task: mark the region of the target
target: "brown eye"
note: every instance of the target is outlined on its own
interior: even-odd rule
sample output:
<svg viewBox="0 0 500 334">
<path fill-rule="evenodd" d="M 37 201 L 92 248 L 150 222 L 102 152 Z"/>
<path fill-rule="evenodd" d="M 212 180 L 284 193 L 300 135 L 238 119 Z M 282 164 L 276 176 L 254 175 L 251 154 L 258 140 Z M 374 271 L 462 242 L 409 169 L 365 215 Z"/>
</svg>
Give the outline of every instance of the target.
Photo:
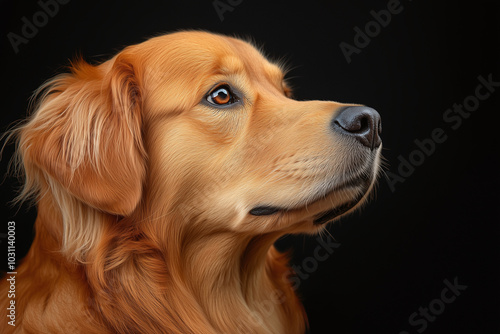
<svg viewBox="0 0 500 334">
<path fill-rule="evenodd" d="M 215 105 L 227 105 L 231 104 L 235 102 L 235 97 L 231 91 L 229 86 L 227 84 L 223 84 L 223 85 L 218 86 L 209 93 L 207 97 L 207 101 Z"/>
</svg>

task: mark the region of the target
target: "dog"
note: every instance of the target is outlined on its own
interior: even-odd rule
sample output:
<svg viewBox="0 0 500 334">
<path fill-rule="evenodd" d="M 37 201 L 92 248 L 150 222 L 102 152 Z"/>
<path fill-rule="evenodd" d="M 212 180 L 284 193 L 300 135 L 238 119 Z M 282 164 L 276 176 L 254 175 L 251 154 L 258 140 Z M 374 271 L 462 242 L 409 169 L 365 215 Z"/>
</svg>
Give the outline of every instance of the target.
<svg viewBox="0 0 500 334">
<path fill-rule="evenodd" d="M 1 333 L 288 333 L 304 333 L 308 327 L 305 312 L 290 283 L 288 256 L 277 251 L 273 245 L 280 236 L 293 233 L 317 234 L 324 230 L 326 224 L 358 208 L 367 198 L 376 182 L 381 156 L 381 118 L 375 110 L 366 106 L 324 101 L 295 101 L 282 65 L 268 61 L 262 53 L 250 43 L 240 39 L 201 31 L 181 31 L 156 37 L 126 48 L 107 61 L 94 66 L 79 58 L 70 64 L 70 72 L 56 76 L 37 90 L 32 114 L 10 134 L 17 142 L 16 160 L 24 178 L 19 200 L 33 199 L 37 204 L 36 234 L 30 250 L 17 270 L 15 301 L 15 326 L 0 321 Z M 8 291 L 8 283 L 4 278 L 0 291 Z M 5 299 L 0 306 L 4 311 L 10 304 Z"/>
</svg>

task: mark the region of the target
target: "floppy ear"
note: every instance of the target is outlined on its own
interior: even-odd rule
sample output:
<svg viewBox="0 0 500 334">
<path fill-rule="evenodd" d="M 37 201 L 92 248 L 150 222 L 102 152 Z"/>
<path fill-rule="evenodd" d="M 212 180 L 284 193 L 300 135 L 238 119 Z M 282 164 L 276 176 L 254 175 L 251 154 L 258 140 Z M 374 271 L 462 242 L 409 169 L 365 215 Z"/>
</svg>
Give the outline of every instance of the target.
<svg viewBox="0 0 500 334">
<path fill-rule="evenodd" d="M 141 198 L 143 181 L 145 177 L 145 153 L 141 136 L 141 91 L 132 58 L 128 59 L 123 53 L 115 58 L 99 66 L 93 66 L 81 60 L 72 66 L 72 73 L 57 76 L 39 89 L 42 95 L 34 113 L 29 122 L 20 129 L 19 147 L 24 165 L 35 165 L 46 177 L 50 185 L 54 180 L 76 198 L 88 205 L 103 211 L 118 215 L 128 215 L 134 210 Z"/>
</svg>

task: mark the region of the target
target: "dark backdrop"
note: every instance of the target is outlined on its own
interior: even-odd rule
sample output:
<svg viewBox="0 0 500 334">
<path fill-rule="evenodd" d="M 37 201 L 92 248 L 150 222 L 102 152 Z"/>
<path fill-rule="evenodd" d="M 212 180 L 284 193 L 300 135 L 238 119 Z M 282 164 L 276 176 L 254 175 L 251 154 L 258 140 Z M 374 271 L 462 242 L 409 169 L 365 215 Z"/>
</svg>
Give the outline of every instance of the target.
<svg viewBox="0 0 500 334">
<path fill-rule="evenodd" d="M 1 107 L 2 131 L 25 115 L 30 94 L 48 78 L 61 71 L 71 58 L 81 53 L 89 61 L 105 60 L 126 45 L 137 43 L 159 33 L 191 28 L 252 37 L 274 58 L 284 57 L 294 69 L 289 75 L 298 99 L 324 99 L 366 104 L 377 109 L 383 118 L 383 139 L 387 178 L 381 177 L 375 197 L 362 211 L 329 226 L 329 231 L 337 240 L 331 254 L 314 252 L 322 244 L 313 237 L 293 236 L 283 238 L 278 244 L 281 249 L 294 248 L 293 265 L 302 273 L 296 283 L 308 314 L 312 333 L 466 333 L 477 334 L 500 333 L 499 194 L 499 166 L 500 14 L 493 1 L 453 2 L 438 4 L 434 1 L 363 1 L 359 0 L 276 2 L 242 0 L 200 1 L 72 1 L 46 8 L 49 14 L 40 14 L 46 1 L 1 1 L 1 56 L 2 72 Z M 7 204 L 15 195 L 16 180 L 8 176 L 1 185 L 3 207 L 0 217 L 3 234 L 9 219 L 17 222 L 17 256 L 19 261 L 30 246 L 35 209 L 12 207 Z M 39 26 L 36 33 L 25 28 L 26 40 L 15 49 L 9 39 L 23 34 L 23 26 L 36 22 Z M 3 175 L 12 152 L 12 145 L 7 145 L 1 163 Z M 3 249 L 7 235 L 0 234 Z M 0 256 L 6 263 L 6 249 Z"/>
</svg>

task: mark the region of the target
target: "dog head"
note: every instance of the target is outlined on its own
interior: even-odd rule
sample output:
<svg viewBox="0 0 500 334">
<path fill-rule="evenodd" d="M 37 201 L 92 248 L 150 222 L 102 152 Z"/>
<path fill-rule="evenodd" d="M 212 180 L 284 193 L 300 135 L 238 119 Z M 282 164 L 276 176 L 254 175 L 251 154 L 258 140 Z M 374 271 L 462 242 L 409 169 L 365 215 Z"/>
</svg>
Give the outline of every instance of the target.
<svg viewBox="0 0 500 334">
<path fill-rule="evenodd" d="M 176 211 L 181 220 L 188 224 L 213 222 L 220 228 L 257 233 L 263 233 L 280 230 L 284 232 L 314 232 L 323 224 L 336 218 L 362 201 L 373 185 L 378 169 L 381 141 L 379 136 L 381 129 L 380 116 L 371 108 L 321 101 L 297 101 L 290 98 L 291 92 L 279 65 L 271 63 L 253 46 L 240 40 L 204 33 L 185 32 L 151 39 L 138 48 L 144 68 L 143 118 L 145 123 L 145 143 L 150 161 L 149 184 L 149 200 L 158 202 L 156 208 L 169 203 L 168 212 Z"/>
<path fill-rule="evenodd" d="M 201 32 L 179 32 L 158 37 L 127 48 L 105 63 L 94 67 L 80 60 L 72 66 L 72 73 L 60 75 L 42 87 L 40 101 L 30 121 L 20 128 L 19 146 L 26 171 L 28 188 L 45 187 L 53 193 L 59 206 L 76 203 L 105 215 L 133 217 L 140 221 L 148 217 L 176 217 L 168 222 L 204 231 L 223 230 L 256 234 L 274 232 L 313 232 L 361 203 L 373 187 L 378 172 L 381 147 L 379 114 L 371 108 L 325 101 L 296 101 L 291 98 L 291 92 L 280 66 L 269 61 L 249 43 L 233 38 Z M 73 229 L 72 222 L 67 221 L 65 229 Z"/>
</svg>

